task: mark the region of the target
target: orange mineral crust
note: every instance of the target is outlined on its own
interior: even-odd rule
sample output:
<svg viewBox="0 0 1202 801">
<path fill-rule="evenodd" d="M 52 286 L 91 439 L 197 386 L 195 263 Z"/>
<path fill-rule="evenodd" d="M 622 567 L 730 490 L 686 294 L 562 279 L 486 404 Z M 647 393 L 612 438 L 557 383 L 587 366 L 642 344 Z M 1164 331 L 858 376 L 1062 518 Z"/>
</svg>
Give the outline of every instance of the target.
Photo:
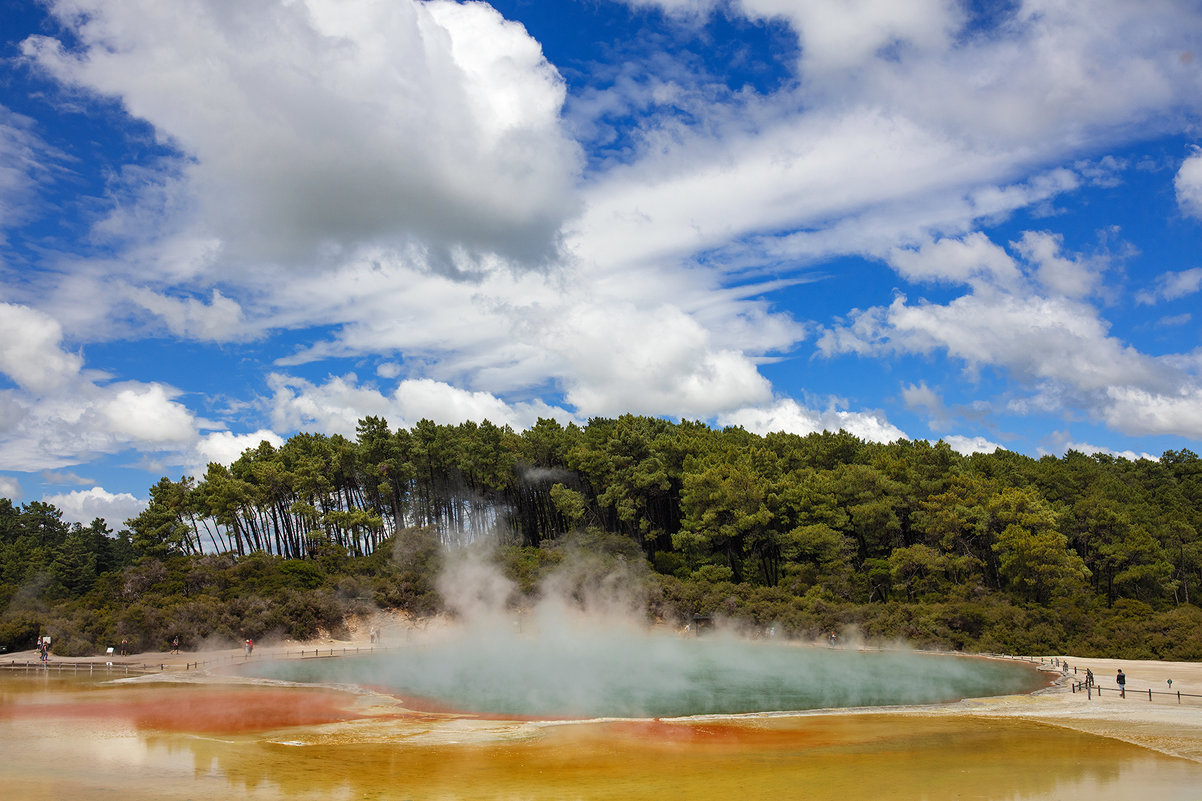
<svg viewBox="0 0 1202 801">
<path fill-rule="evenodd" d="M 101 719 L 115 724 L 124 723 L 140 729 L 169 732 L 220 733 L 230 734 L 261 731 L 297 726 L 311 726 L 365 717 L 351 709 L 354 698 L 351 694 L 319 689 L 290 689 L 235 687 L 187 686 L 165 684 L 122 688 L 107 692 L 83 689 L 59 694 L 8 698 L 0 706 L 0 719 L 35 722 L 56 719 Z"/>
</svg>

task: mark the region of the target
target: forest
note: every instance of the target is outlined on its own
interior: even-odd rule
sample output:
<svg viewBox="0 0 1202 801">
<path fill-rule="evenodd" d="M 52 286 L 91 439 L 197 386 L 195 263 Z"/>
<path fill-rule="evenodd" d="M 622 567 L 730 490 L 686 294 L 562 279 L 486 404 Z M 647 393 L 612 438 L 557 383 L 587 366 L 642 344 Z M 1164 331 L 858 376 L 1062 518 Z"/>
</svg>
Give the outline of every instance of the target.
<svg viewBox="0 0 1202 801">
<path fill-rule="evenodd" d="M 277 448 L 264 441 L 229 466 L 211 463 L 202 477 L 163 478 L 149 489 L 148 508 L 116 529 L 104 520 L 68 525 L 50 504 L 0 502 L 0 647 L 13 652 L 50 633 L 60 654 L 96 653 L 124 637 L 141 649 L 160 649 L 175 636 L 189 649 L 211 643 L 336 634 L 348 616 L 386 608 L 421 617 L 446 611 L 435 580 L 445 554 L 463 546 L 487 547 L 529 601 L 571 550 L 588 550 L 601 566 L 621 564 L 637 587 L 649 621 L 678 625 L 701 617 L 814 638 L 833 630 L 951 650 L 1202 660 L 1202 463 L 1190 450 L 1167 451 L 1156 461 L 1076 452 L 1036 459 L 1005 450 L 962 456 L 942 442 L 869 443 L 845 432 L 757 435 L 741 429 L 626 415 L 565 425 L 546 418 L 523 432 L 485 422 L 442 425 L 424 420 L 405 430 L 373 416 L 359 421 L 355 438 L 299 433 Z"/>
</svg>

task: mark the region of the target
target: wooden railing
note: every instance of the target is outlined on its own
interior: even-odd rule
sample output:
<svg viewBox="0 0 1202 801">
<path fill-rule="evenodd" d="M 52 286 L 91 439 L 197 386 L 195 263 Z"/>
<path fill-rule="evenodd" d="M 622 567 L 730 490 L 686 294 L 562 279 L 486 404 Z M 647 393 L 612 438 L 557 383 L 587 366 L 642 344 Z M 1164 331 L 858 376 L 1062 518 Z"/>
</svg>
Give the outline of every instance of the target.
<svg viewBox="0 0 1202 801">
<path fill-rule="evenodd" d="M 1188 693 L 1177 691 L 1157 691 L 1150 688 L 1143 690 L 1130 689 L 1118 686 L 1106 687 L 1096 684 L 1088 685 L 1084 681 L 1071 684 L 1073 693 L 1084 693 L 1088 699 L 1092 699 L 1095 693 L 1099 698 L 1105 693 L 1110 697 L 1125 699 L 1129 696 L 1141 699 L 1146 696 L 1149 702 L 1155 700 L 1155 696 L 1164 696 L 1170 701 L 1175 699 L 1179 705 L 1185 699 L 1202 699 L 1202 694 Z"/>
</svg>

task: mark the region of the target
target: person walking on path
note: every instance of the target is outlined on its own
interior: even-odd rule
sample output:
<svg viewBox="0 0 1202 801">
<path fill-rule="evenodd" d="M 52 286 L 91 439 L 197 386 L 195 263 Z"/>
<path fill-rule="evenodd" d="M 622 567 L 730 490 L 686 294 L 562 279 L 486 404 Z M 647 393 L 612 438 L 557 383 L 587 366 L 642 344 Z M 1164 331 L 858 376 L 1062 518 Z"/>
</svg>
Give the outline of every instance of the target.
<svg viewBox="0 0 1202 801">
<path fill-rule="evenodd" d="M 1126 677 L 1121 668 L 1117 671 L 1116 682 L 1120 690 L 1120 696 L 1125 699 L 1125 691 Z"/>
</svg>

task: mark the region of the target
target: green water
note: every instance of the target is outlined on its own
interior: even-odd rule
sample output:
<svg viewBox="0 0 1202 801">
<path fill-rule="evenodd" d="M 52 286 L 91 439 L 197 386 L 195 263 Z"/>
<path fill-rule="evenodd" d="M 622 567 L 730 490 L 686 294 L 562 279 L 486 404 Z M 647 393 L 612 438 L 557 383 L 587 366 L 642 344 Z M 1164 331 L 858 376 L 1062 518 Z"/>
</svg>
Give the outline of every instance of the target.
<svg viewBox="0 0 1202 801">
<path fill-rule="evenodd" d="M 358 684 L 435 701 L 450 708 L 482 714 L 548 717 L 666 717 L 931 703 L 1028 691 L 1040 684 L 1038 673 L 1026 664 L 898 651 L 859 651 L 724 639 L 688 639 L 635 635 L 530 639 L 484 635 L 403 648 L 366 657 L 254 663 L 245 666 L 250 675 L 301 682 Z"/>
</svg>

